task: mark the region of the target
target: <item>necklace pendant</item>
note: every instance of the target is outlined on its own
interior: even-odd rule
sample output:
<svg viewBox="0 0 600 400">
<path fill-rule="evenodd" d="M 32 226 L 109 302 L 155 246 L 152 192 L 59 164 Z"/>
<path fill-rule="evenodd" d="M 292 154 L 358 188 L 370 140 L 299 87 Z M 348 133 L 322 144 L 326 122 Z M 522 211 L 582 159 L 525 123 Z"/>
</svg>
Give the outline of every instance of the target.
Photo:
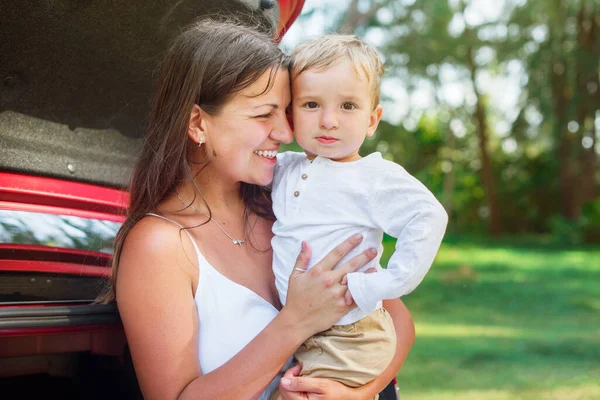
<svg viewBox="0 0 600 400">
<path fill-rule="evenodd" d="M 244 243 L 244 240 L 241 240 L 233 239 L 232 242 L 234 245 L 240 245 Z"/>
</svg>

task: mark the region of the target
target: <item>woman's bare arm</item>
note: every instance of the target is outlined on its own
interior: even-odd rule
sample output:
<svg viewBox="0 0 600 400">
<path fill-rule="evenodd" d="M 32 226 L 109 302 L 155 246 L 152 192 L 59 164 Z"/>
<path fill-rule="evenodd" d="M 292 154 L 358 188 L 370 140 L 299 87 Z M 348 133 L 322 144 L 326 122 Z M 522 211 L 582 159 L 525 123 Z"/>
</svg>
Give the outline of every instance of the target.
<svg viewBox="0 0 600 400">
<path fill-rule="evenodd" d="M 185 233 L 180 237 L 179 228 L 162 222 L 142 220 L 129 234 L 122 253 L 117 284 L 118 304 L 141 389 L 146 399 L 244 399 L 256 397 L 272 379 L 301 343 L 311 335 L 326 328 L 350 309 L 344 302 L 345 287 L 339 284 L 344 272 L 330 271 L 339 259 L 358 243 L 347 241 L 331 255 L 323 268 L 314 268 L 305 273 L 296 272 L 291 278 L 287 304 L 282 311 L 267 327 L 233 358 L 219 368 L 205 375 L 200 370 L 198 356 L 198 322 L 193 293 L 193 277 L 197 272 L 197 265 L 190 265 L 189 254 L 196 254 Z M 372 257 L 364 252 L 344 269 L 354 270 L 367 263 Z M 310 253 L 299 258 L 298 267 L 305 268 Z M 162 224 L 158 230 L 156 224 Z"/>
</svg>

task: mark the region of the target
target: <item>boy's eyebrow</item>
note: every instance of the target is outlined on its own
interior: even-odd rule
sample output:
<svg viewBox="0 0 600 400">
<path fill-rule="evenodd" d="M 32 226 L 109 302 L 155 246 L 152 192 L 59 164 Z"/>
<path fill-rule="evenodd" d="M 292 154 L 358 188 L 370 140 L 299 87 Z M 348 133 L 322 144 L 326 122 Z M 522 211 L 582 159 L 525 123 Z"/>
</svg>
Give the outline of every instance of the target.
<svg viewBox="0 0 600 400">
<path fill-rule="evenodd" d="M 360 96 L 356 96 L 352 94 L 343 95 L 345 94 L 343 94 L 339 96 L 344 99 L 353 101 L 358 102 L 359 102 L 364 99 Z M 301 101 L 307 99 L 318 99 L 321 97 L 318 95 L 307 94 L 307 95 L 300 96 L 298 97 L 294 97 L 294 100 L 299 101 Z"/>
<path fill-rule="evenodd" d="M 310 95 L 299 96 L 301 97 L 296 97 L 292 96 L 293 98 L 297 100 L 312 99 L 318 98 L 319 96 L 308 94 Z"/>
</svg>

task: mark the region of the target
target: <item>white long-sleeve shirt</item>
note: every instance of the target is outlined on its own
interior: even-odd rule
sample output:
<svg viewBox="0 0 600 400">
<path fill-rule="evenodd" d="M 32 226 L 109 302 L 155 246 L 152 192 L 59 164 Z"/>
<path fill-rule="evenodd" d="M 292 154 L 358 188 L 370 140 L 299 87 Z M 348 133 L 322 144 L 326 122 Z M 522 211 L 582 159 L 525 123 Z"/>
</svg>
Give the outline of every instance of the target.
<svg viewBox="0 0 600 400">
<path fill-rule="evenodd" d="M 422 280 L 429 269 L 437 253 L 447 225 L 448 217 L 443 207 L 426 187 L 399 165 L 382 158 L 380 153 L 373 153 L 359 160 L 351 162 L 336 162 L 326 158 L 317 157 L 311 162 L 304 153 L 286 152 L 279 155 L 272 187 L 273 208 L 277 219 L 273 227 L 273 266 L 277 288 L 282 304 L 285 304 L 289 277 L 301 248 L 301 241 L 307 241 L 313 250 L 309 269 L 336 246 L 354 234 L 361 233 L 364 238 L 361 244 L 347 255 L 340 264 L 371 247 L 378 248 L 378 256 L 370 264 L 363 267 L 362 271 L 374 266 L 379 270 L 375 273 L 369 274 L 358 272 L 348 274 L 348 287 L 358 307 L 344 316 L 336 325 L 343 325 L 355 322 L 379 308 L 382 300 L 397 298 L 411 292 Z M 384 232 L 397 239 L 395 251 L 388 263 L 387 269 L 382 269 L 379 263 L 383 248 L 381 244 Z"/>
</svg>

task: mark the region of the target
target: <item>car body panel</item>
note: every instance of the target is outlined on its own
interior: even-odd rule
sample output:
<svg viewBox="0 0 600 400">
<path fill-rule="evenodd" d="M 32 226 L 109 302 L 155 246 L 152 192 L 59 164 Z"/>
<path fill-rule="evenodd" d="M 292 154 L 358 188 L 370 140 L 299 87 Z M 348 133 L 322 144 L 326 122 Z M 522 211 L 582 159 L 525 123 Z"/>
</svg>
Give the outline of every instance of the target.
<svg viewBox="0 0 600 400">
<path fill-rule="evenodd" d="M 88 292 L 68 297 L 77 279 L 100 292 L 103 280 L 110 276 L 110 249 L 79 248 L 81 232 L 75 234 L 71 247 L 49 237 L 37 238 L 34 225 L 44 223 L 46 217 L 58 218 L 52 228 L 67 231 L 72 228 L 60 226 L 61 221 L 70 223 L 119 224 L 124 221 L 129 198 L 125 189 L 142 137 L 160 57 L 172 37 L 184 26 L 200 15 L 226 10 L 242 17 L 258 13 L 263 27 L 279 41 L 300 13 L 305 0 L 250 0 L 144 1 L 82 2 L 63 0 L 47 2 L 13 0 L 3 3 L 0 75 L 0 376 L 13 376 L 44 372 L 51 367 L 55 355 L 84 352 L 121 357 L 127 345 L 115 305 L 93 305 Z"/>
</svg>

